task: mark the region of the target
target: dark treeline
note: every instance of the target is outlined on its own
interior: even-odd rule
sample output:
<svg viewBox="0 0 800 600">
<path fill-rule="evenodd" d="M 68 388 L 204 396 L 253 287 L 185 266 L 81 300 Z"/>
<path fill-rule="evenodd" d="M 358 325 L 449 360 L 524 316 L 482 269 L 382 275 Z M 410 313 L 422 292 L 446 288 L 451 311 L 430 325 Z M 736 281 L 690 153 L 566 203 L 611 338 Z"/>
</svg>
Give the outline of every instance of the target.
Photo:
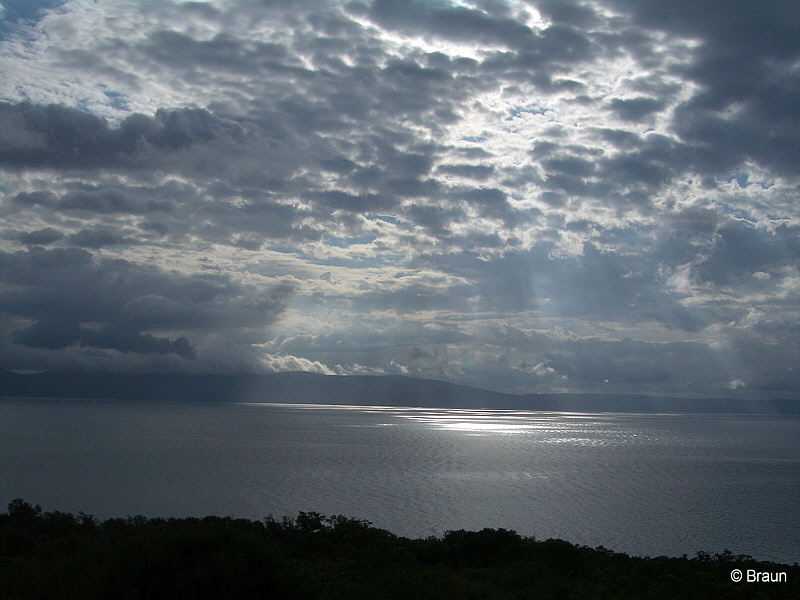
<svg viewBox="0 0 800 600">
<path fill-rule="evenodd" d="M 354 518 L 302 513 L 295 519 L 254 521 L 219 517 L 169 519 L 132 517 L 99 521 L 88 515 L 46 511 L 16 499 L 0 517 L 0 596 L 9 599 L 162 599 L 259 599 L 349 599 L 548 598 L 735 599 L 800 597 L 800 567 L 758 561 L 742 555 L 700 553 L 692 558 L 638 558 L 600 548 L 579 547 L 560 540 L 537 541 L 503 529 L 486 529 L 476 532 L 452 531 L 439 538 L 408 540 Z M 785 573 L 786 583 L 733 583 L 730 572 L 735 568 L 763 573 Z"/>
</svg>

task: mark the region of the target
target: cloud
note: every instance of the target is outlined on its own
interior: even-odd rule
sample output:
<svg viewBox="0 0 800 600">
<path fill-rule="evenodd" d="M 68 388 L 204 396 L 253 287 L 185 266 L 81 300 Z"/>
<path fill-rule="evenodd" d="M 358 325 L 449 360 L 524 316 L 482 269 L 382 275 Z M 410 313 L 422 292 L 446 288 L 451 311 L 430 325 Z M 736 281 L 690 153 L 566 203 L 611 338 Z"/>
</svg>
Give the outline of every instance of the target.
<svg viewBox="0 0 800 600">
<path fill-rule="evenodd" d="M 782 227 L 775 232 L 761 231 L 754 227 L 740 222 L 733 222 L 717 229 L 716 233 L 717 239 L 711 251 L 697 266 L 697 273 L 702 280 L 712 282 L 717 285 L 729 285 L 750 277 L 756 272 L 777 272 L 793 263 L 797 253 L 797 227 L 790 228 Z"/>
<path fill-rule="evenodd" d="M 653 98 L 641 97 L 630 99 L 612 98 L 608 107 L 617 114 L 622 119 L 628 121 L 640 122 L 653 113 L 658 112 L 664 109 L 666 103 Z"/>
<path fill-rule="evenodd" d="M 27 245 L 48 245 L 58 241 L 64 237 L 63 233 L 51 227 L 48 227 L 43 229 L 20 233 L 18 237 L 19 241 Z"/>
<path fill-rule="evenodd" d="M 229 371 L 302 369 L 333 373 L 406 373 L 512 390 L 751 394 L 800 389 L 792 369 L 800 296 L 797 195 L 800 183 L 797 3 L 681 2 L 675 6 L 629 0 L 448 2 L 379 0 L 374 2 L 160 3 L 143 12 L 126 3 L 43 3 L 4 21 L 0 34 L 0 199 L 3 290 L 0 299 L 4 363 L 20 368 Z"/>
<path fill-rule="evenodd" d="M 69 241 L 79 247 L 98 249 L 104 246 L 127 244 L 132 241 L 109 229 L 103 228 L 99 229 L 84 229 L 70 236 Z"/>
<path fill-rule="evenodd" d="M 320 362 L 297 357 L 290 355 L 274 355 L 266 353 L 260 358 L 262 363 L 267 372 L 298 371 L 317 373 L 325 375 L 335 375 L 336 372 Z"/>
<path fill-rule="evenodd" d="M 34 348 L 44 348 L 52 350 L 64 348 L 77 342 L 81 336 L 80 328 L 77 322 L 59 319 L 51 319 L 38 321 L 25 329 L 11 334 L 15 343 Z"/>
<path fill-rule="evenodd" d="M 4 279 L 8 286 L 0 296 L 0 310 L 13 322 L 30 324 L 11 331 L 13 343 L 33 348 L 59 349 L 74 345 L 141 353 L 173 353 L 191 360 L 196 354 L 186 336 L 181 336 L 173 341 L 147 332 L 183 332 L 196 334 L 211 330 L 218 331 L 266 327 L 278 318 L 292 289 L 287 285 L 277 285 L 257 293 L 224 279 L 169 273 L 123 260 L 97 260 L 87 250 L 33 247 L 28 250 L 0 255 Z M 8 349 L 8 359 L 13 360 L 13 346 Z"/>
<path fill-rule="evenodd" d="M 786 174 L 796 174 L 796 160 L 800 146 L 797 129 L 790 124 L 796 121 L 798 101 L 797 75 L 791 64 L 797 57 L 800 10 L 793 2 L 780 2 L 764 7 L 752 2 L 721 3 L 709 2 L 700 6 L 687 1 L 667 9 L 657 3 L 616 1 L 612 4 L 631 12 L 635 21 L 646 27 L 700 40 L 695 62 L 685 68 L 686 77 L 703 87 L 675 114 L 676 130 L 684 141 L 705 146 L 710 155 L 706 159 L 706 167 L 726 169 L 749 157 Z"/>
<path fill-rule="evenodd" d="M 78 322 L 60 319 L 43 319 L 26 328 L 12 333 L 12 339 L 15 343 L 32 348 L 40 348 L 52 350 L 59 350 L 77 344 L 82 346 L 148 354 L 165 354 L 172 353 L 187 359 L 194 359 L 197 353 L 185 337 L 181 337 L 174 341 L 135 332 L 105 327 L 99 330 L 79 327 Z"/>
<path fill-rule="evenodd" d="M 490 165 L 453 164 L 447 164 L 438 166 L 437 171 L 443 173 L 460 177 L 482 181 L 488 179 L 494 172 L 494 167 Z"/>
<path fill-rule="evenodd" d="M 533 31 L 528 27 L 512 19 L 495 17 L 480 10 L 459 6 L 449 6 L 445 3 L 419 1 L 405 2 L 398 0 L 377 0 L 372 4 L 371 15 L 382 26 L 394 27 L 407 30 L 421 29 L 457 41 L 473 41 L 504 44 L 513 47 L 524 46 L 532 41 Z"/>
<path fill-rule="evenodd" d="M 57 105 L 40 106 L 29 103 L 14 104 L 2 102 L 0 106 L 0 123 L 4 125 L 0 140 L 0 166 L 15 168 L 80 168 L 84 169 L 153 167 L 159 161 L 184 149 L 222 139 L 230 143 L 240 142 L 243 134 L 235 125 L 216 118 L 208 111 L 199 109 L 161 110 L 152 118 L 136 114 L 128 117 L 116 128 L 110 127 L 105 119 L 74 109 Z"/>
</svg>

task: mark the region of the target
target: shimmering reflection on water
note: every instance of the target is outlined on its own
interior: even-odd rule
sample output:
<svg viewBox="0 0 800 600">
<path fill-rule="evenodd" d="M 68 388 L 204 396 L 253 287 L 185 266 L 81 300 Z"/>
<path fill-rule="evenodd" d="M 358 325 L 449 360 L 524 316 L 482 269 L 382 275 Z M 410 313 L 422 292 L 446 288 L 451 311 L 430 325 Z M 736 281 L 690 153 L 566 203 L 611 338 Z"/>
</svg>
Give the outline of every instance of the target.
<svg viewBox="0 0 800 600">
<path fill-rule="evenodd" d="M 216 514 L 261 518 L 267 514 L 295 516 L 301 509 L 359 517 L 406 536 L 438 535 L 447 529 L 505 527 L 539 538 L 552 537 L 644 555 L 730 550 L 772 560 L 800 561 L 800 421 L 763 417 L 582 414 L 309 405 L 225 404 L 213 405 L 11 401 L 0 401 L 2 446 L 0 466 L 0 502 L 20 495 L 50 510 L 84 511 L 103 517 L 133 514 L 172 516 Z"/>
</svg>

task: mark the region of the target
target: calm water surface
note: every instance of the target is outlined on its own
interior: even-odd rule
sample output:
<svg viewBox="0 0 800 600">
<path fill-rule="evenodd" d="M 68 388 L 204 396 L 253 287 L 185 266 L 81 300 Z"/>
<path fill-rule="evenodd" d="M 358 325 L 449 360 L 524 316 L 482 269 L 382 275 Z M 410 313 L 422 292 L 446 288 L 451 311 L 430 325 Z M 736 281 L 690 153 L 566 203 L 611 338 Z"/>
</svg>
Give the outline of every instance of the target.
<svg viewBox="0 0 800 600">
<path fill-rule="evenodd" d="M 726 548 L 767 560 L 800 562 L 800 420 L 757 416 L 577 414 L 303 405 L 138 403 L 130 402 L 2 400 L 0 404 L 0 503 L 18 497 L 41 504 L 44 510 L 82 511 L 102 518 L 131 515 L 178 516 L 230 515 L 255 519 L 314 511 L 358 517 L 404 536 L 422 537 L 460 528 L 506 527 L 542 540 L 551 537 L 641 555 L 692 555 L 699 550 L 718 552 Z"/>
</svg>

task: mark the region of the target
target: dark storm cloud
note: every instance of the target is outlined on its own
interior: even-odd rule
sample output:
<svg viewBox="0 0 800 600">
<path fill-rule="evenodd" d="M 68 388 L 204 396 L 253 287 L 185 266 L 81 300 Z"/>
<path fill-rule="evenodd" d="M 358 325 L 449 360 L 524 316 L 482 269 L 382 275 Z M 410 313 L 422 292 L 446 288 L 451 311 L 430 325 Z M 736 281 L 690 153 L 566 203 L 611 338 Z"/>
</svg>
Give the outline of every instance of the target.
<svg viewBox="0 0 800 600">
<path fill-rule="evenodd" d="M 133 331 L 116 329 L 105 327 L 99 330 L 87 329 L 81 330 L 80 344 L 84 346 L 147 354 L 167 354 L 172 353 L 187 359 L 192 359 L 196 358 L 196 352 L 190 343 L 184 336 L 173 341 L 168 339 L 158 338 L 148 334 L 143 334 Z"/>
<path fill-rule="evenodd" d="M 118 350 L 125 353 L 132 352 L 147 354 L 174 354 L 187 359 L 194 359 L 197 353 L 185 337 L 180 337 L 174 341 L 128 330 L 123 330 L 106 327 L 99 330 L 79 326 L 78 322 L 61 319 L 43 319 L 24 329 L 12 333 L 12 340 L 17 344 L 31 348 L 58 350 L 78 344 L 84 347 Z"/>
<path fill-rule="evenodd" d="M 700 172 L 716 175 L 725 175 L 745 161 L 751 159 L 785 176 L 797 176 L 800 162 L 800 129 L 785 116 L 766 114 L 751 102 L 747 103 L 736 118 L 729 118 L 722 116 L 719 109 L 707 109 L 697 100 L 676 110 L 675 129 L 684 141 L 696 148 L 696 163 Z M 784 99 L 785 105 L 794 105 L 800 110 L 800 82 L 796 82 L 797 89 Z"/>
<path fill-rule="evenodd" d="M 20 233 L 17 238 L 21 243 L 28 245 L 41 245 L 43 246 L 51 244 L 60 240 L 64 237 L 63 233 L 51 227 L 46 228 L 33 231 Z"/>
<path fill-rule="evenodd" d="M 122 214 L 136 214 L 169 213 L 175 210 L 178 196 L 173 194 L 176 190 L 163 190 L 157 195 L 154 190 L 137 190 L 133 189 L 107 186 L 83 186 L 73 188 L 55 202 L 48 205 L 58 211 L 85 211 L 95 213 Z"/>
<path fill-rule="evenodd" d="M 81 336 L 81 330 L 78 323 L 74 321 L 61 319 L 43 319 L 22 330 L 16 331 L 11 335 L 15 343 L 32 348 L 41 348 L 53 350 L 65 348 L 77 342 Z"/>
<path fill-rule="evenodd" d="M 219 277 L 187 276 L 142 266 L 126 260 L 97 260 L 85 249 L 71 248 L 48 250 L 35 246 L 31 250 L 0 254 L 0 265 L 6 285 L 0 297 L 0 308 L 6 320 L 35 322 L 12 332 L 14 343 L 39 348 L 63 348 L 76 343 L 86 346 L 142 353 L 175 353 L 190 359 L 195 354 L 188 341 L 182 337 L 172 341 L 146 332 L 193 332 L 267 326 L 284 310 L 284 301 L 293 289 L 282 284 L 260 293 Z"/>
<path fill-rule="evenodd" d="M 800 54 L 800 5 L 794 2 L 774 2 L 766 4 L 746 1 L 697 3 L 688 1 L 667 4 L 651 1 L 610 0 L 610 4 L 631 13 L 635 21 L 642 26 L 701 40 L 694 63 L 683 71 L 686 76 L 702 86 L 701 90 L 675 113 L 676 132 L 688 143 L 701 146 L 707 155 L 702 164 L 710 173 L 724 172 L 748 157 L 785 174 L 796 175 L 800 157 L 800 130 L 797 125 L 797 116 L 800 112 L 800 77 L 794 65 Z M 734 114 L 723 115 L 724 110 L 736 107 Z"/>
<path fill-rule="evenodd" d="M 67 239 L 69 242 L 79 247 L 97 249 L 106 246 L 131 244 L 132 240 L 108 228 L 98 228 L 94 229 L 84 229 L 74 234 L 70 235 Z"/>
<path fill-rule="evenodd" d="M 772 56 L 789 59 L 797 49 L 798 41 L 796 35 L 800 13 L 800 7 L 794 2 L 776 2 L 765 4 L 743 0 L 716 0 L 700 3 L 689 0 L 680 0 L 667 5 L 657 0 L 609 0 L 608 4 L 620 8 L 633 15 L 636 22 L 644 27 L 653 28 L 691 37 L 698 36 L 717 46 L 742 55 Z"/>
<path fill-rule="evenodd" d="M 230 122 L 224 121 L 201 109 L 161 110 L 152 118 L 141 115 L 133 115 L 125 119 L 118 128 L 111 128 L 105 119 L 74 109 L 56 105 L 40 106 L 29 103 L 13 104 L 0 102 L 0 166 L 8 168 L 77 168 L 86 169 L 159 167 L 158 157 L 217 139 L 240 143 L 243 134 L 240 128 Z"/>
<path fill-rule="evenodd" d="M 52 192 L 22 192 L 12 198 L 13 202 L 23 207 L 36 207 L 66 212 L 79 211 L 113 214 L 145 214 L 165 212 L 171 212 L 175 209 L 178 190 L 173 186 L 158 190 L 151 188 L 139 189 L 114 186 L 92 186 L 84 185 L 74 186 L 60 197 Z"/>
</svg>

